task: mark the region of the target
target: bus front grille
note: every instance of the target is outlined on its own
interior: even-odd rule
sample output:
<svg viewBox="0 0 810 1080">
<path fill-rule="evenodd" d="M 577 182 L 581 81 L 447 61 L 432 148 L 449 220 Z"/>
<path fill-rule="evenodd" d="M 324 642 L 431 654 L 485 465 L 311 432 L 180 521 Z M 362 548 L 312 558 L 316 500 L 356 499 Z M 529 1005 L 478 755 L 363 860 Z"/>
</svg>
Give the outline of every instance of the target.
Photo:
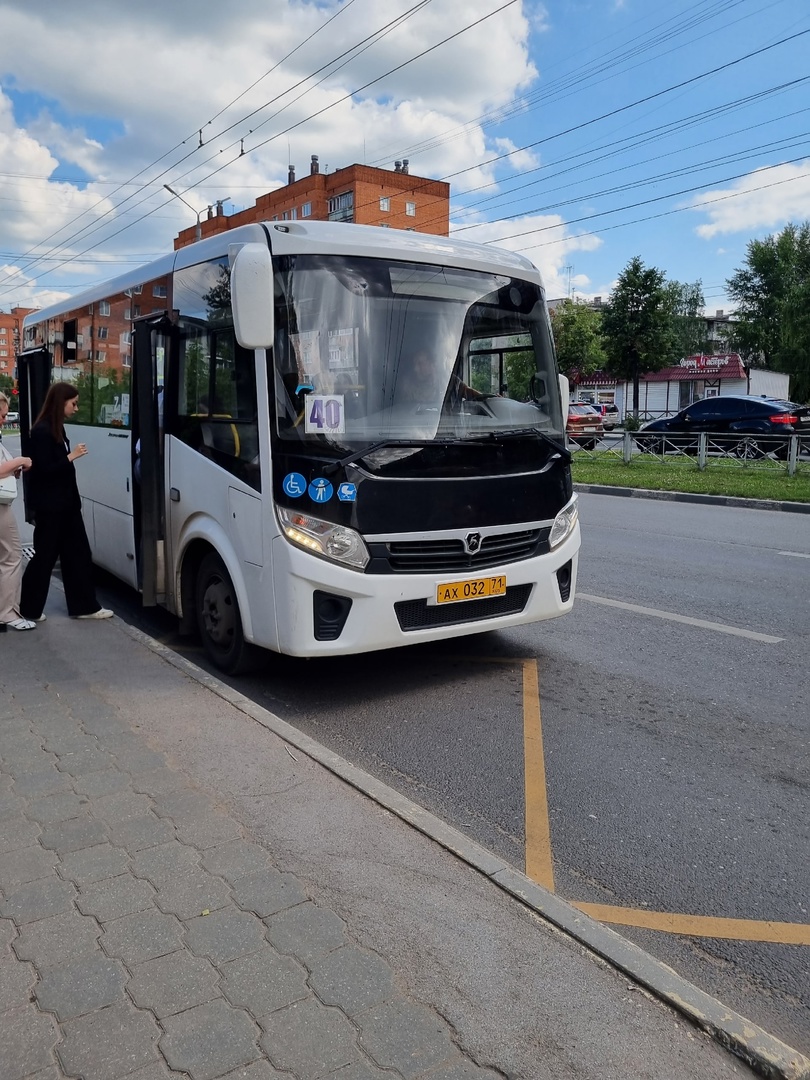
<svg viewBox="0 0 810 1080">
<path fill-rule="evenodd" d="M 522 612 L 527 604 L 532 588 L 531 582 L 523 585 L 508 587 L 504 595 L 477 600 L 441 605 L 429 605 L 425 599 L 398 602 L 394 606 L 401 630 L 406 632 L 485 620 Z"/>
<path fill-rule="evenodd" d="M 481 570 L 489 567 L 531 558 L 548 550 L 549 527 L 512 533 L 483 536 L 479 550 L 473 553 L 465 551 L 464 540 L 448 538 L 370 543 L 371 560 L 365 573 L 455 573 Z"/>
</svg>

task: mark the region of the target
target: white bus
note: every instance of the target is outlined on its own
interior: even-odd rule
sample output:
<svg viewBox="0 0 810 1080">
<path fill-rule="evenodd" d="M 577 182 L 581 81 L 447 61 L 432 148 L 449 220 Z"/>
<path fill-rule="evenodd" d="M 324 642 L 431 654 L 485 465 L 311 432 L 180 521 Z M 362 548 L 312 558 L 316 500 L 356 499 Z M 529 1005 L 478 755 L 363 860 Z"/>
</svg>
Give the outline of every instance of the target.
<svg viewBox="0 0 810 1080">
<path fill-rule="evenodd" d="M 25 319 L 24 350 L 18 358 L 23 445 L 50 380 L 74 381 L 81 395 L 74 438 L 90 448 L 77 470 L 94 561 L 141 592 L 145 605 L 163 605 L 180 618 L 183 631 L 198 629 L 210 658 L 225 672 L 241 671 L 256 654 L 255 646 L 300 657 L 350 654 L 480 632 L 564 615 L 573 605 L 580 534 L 564 428 L 569 386 L 557 373 L 541 276 L 529 261 L 508 251 L 410 232 L 324 222 L 266 223 L 241 227 L 202 241 Z"/>
</svg>

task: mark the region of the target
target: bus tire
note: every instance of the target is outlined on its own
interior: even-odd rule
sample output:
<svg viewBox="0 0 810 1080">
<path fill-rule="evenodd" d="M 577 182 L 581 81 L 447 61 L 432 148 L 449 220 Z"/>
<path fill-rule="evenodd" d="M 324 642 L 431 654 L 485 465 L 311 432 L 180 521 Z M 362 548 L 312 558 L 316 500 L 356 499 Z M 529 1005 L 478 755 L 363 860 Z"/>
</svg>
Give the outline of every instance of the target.
<svg viewBox="0 0 810 1080">
<path fill-rule="evenodd" d="M 258 658 L 258 650 L 245 641 L 239 607 L 232 581 L 220 557 L 212 552 L 202 559 L 197 573 L 195 593 L 195 604 L 198 629 L 207 656 L 218 669 L 227 674 L 236 674 L 244 672 L 254 666 Z"/>
</svg>

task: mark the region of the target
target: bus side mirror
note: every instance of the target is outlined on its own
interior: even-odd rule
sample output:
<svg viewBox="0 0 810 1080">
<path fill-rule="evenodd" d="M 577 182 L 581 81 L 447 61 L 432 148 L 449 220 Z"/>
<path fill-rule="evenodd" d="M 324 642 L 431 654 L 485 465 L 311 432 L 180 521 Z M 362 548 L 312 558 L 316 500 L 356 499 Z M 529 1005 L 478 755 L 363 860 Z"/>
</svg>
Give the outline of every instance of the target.
<svg viewBox="0 0 810 1080">
<path fill-rule="evenodd" d="M 230 289 L 236 339 L 240 346 L 248 349 L 271 348 L 274 337 L 274 301 L 272 259 L 269 249 L 261 243 L 248 243 L 239 247 L 233 255 L 229 254 L 231 265 Z"/>
<path fill-rule="evenodd" d="M 559 386 L 561 398 L 561 405 L 564 416 L 567 415 L 567 411 L 570 397 L 570 386 L 569 379 L 564 374 L 559 374 Z"/>
</svg>

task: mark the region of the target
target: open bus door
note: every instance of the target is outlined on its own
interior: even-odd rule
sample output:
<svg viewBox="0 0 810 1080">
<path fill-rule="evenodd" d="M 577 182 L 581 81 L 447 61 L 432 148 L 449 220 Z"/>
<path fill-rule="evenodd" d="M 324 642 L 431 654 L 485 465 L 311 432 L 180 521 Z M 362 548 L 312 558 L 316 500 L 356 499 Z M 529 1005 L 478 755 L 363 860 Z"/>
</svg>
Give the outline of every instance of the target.
<svg viewBox="0 0 810 1080">
<path fill-rule="evenodd" d="M 20 353 L 17 358 L 17 368 L 19 399 L 21 454 L 28 457 L 30 441 L 30 431 L 41 409 L 51 382 L 52 356 L 46 347 L 41 347 Z M 28 472 L 23 474 L 23 489 L 27 523 L 33 523 L 28 511 Z"/>
<path fill-rule="evenodd" d="M 166 597 L 164 482 L 163 402 L 166 364 L 173 335 L 173 326 L 166 315 L 145 317 L 135 321 L 133 327 L 133 356 L 132 379 L 133 521 L 143 606 L 155 606 L 164 602 Z"/>
</svg>

